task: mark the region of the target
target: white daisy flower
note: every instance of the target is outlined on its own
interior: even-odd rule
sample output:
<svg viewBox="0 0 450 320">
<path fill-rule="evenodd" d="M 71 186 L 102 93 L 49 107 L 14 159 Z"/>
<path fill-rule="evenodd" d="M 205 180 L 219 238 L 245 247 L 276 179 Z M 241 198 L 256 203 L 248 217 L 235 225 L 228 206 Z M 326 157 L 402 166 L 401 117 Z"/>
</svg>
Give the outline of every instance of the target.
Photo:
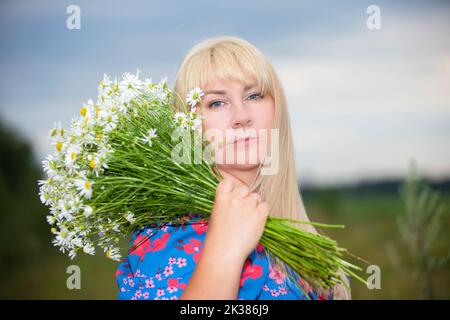
<svg viewBox="0 0 450 320">
<path fill-rule="evenodd" d="M 200 118 L 197 118 L 192 121 L 192 127 L 191 125 L 192 130 L 199 130 L 202 126 L 202 122 Z"/>
<path fill-rule="evenodd" d="M 114 107 L 117 108 L 118 113 L 121 114 L 125 114 L 127 111 L 129 107 L 129 103 L 128 105 L 129 100 L 127 101 L 123 101 L 117 104 L 118 105 Z"/>
<path fill-rule="evenodd" d="M 126 220 L 132 224 L 136 221 L 136 220 L 133 213 L 132 212 L 128 212 L 126 216 L 125 217 Z"/>
<path fill-rule="evenodd" d="M 108 250 L 107 249 L 106 256 L 109 258 L 115 261 L 120 261 L 121 257 L 120 252 L 118 248 L 113 248 Z"/>
<path fill-rule="evenodd" d="M 78 179 L 74 182 L 79 191 L 81 196 L 83 196 L 87 199 L 90 199 L 92 195 L 92 182 L 85 178 L 81 178 L 83 179 Z"/>
<path fill-rule="evenodd" d="M 54 216 L 50 215 L 46 216 L 46 217 L 48 224 L 52 225 L 56 222 L 56 218 Z"/>
<path fill-rule="evenodd" d="M 72 118 L 71 121 L 71 132 L 72 136 L 78 138 L 78 137 L 82 137 L 85 133 L 85 130 L 84 130 L 82 118 Z"/>
<path fill-rule="evenodd" d="M 54 145 L 56 150 L 58 153 L 62 151 L 63 149 L 64 144 L 64 140 L 56 140 L 52 142 L 52 145 Z"/>
<path fill-rule="evenodd" d="M 72 221 L 74 218 L 70 211 L 71 208 L 69 204 L 68 204 L 63 200 L 59 200 L 58 203 L 58 207 L 59 211 L 58 218 L 59 220 L 63 220 L 64 219 L 68 221 Z"/>
<path fill-rule="evenodd" d="M 91 216 L 93 212 L 93 208 L 92 207 L 87 205 L 88 206 L 84 206 L 84 211 L 83 213 L 85 217 L 87 217 Z"/>
<path fill-rule="evenodd" d="M 120 231 L 120 225 L 116 223 L 114 223 L 112 228 L 110 229 L 113 231 L 119 233 Z"/>
<path fill-rule="evenodd" d="M 46 159 L 42 161 L 43 167 L 44 172 L 49 176 L 47 177 L 52 177 L 56 175 L 57 173 L 57 166 L 56 159 L 53 155 L 49 154 L 46 158 Z"/>
<path fill-rule="evenodd" d="M 78 156 L 81 151 L 81 148 L 77 145 L 72 144 L 68 146 L 68 147 L 65 154 L 65 163 L 67 167 L 72 168 L 76 161 Z"/>
<path fill-rule="evenodd" d="M 83 103 L 83 105 L 81 109 L 80 110 L 80 114 L 83 118 L 90 117 L 88 118 L 92 118 L 94 117 L 96 112 L 93 100 L 92 99 L 88 99 L 87 103 Z"/>
<path fill-rule="evenodd" d="M 76 212 L 80 210 L 82 205 L 82 201 L 80 197 L 75 193 L 71 193 L 67 195 L 66 200 L 69 206 L 73 212 Z"/>
<path fill-rule="evenodd" d="M 56 231 L 54 240 L 53 241 L 53 242 L 55 246 L 59 246 L 64 248 L 68 248 L 70 245 L 71 238 L 73 233 L 68 231 L 67 229 L 63 229 L 59 231 Z"/>
<path fill-rule="evenodd" d="M 97 109 L 97 113 L 96 114 L 98 118 L 98 123 L 102 126 L 104 126 L 104 132 L 108 132 L 115 128 L 117 124 L 118 118 L 117 109 L 113 108 L 107 108 L 103 106 Z"/>
<path fill-rule="evenodd" d="M 76 258 L 77 254 L 75 250 L 70 250 L 68 256 L 69 254 L 69 258 L 72 260 L 74 260 Z"/>
<path fill-rule="evenodd" d="M 102 169 L 107 169 L 108 167 L 106 163 L 106 158 L 107 152 L 105 149 L 101 149 L 100 151 L 95 154 L 90 154 L 87 159 L 89 167 L 98 178 L 99 175 L 102 171 Z"/>
<path fill-rule="evenodd" d="M 140 138 L 141 141 L 147 144 L 151 147 L 152 145 L 152 139 L 156 137 L 157 137 L 156 130 L 157 129 L 149 129 L 145 137 L 144 138 Z"/>
<path fill-rule="evenodd" d="M 102 124 L 104 125 L 104 130 L 105 132 L 109 132 L 114 129 L 116 128 L 118 120 L 118 115 L 115 113 L 111 113 L 109 116 L 104 119 L 103 120 Z"/>
<path fill-rule="evenodd" d="M 154 85 L 151 78 L 150 79 L 146 78 L 144 81 L 144 87 L 145 91 L 147 94 L 151 92 L 151 88 L 152 89 Z"/>
<path fill-rule="evenodd" d="M 49 183 L 49 179 L 45 180 L 40 180 L 38 181 L 39 187 L 39 195 L 41 202 L 45 205 L 49 205 L 51 202 L 49 190 L 50 188 Z"/>
<path fill-rule="evenodd" d="M 188 121 L 187 116 L 185 113 L 181 112 L 176 112 L 174 116 L 174 120 L 179 127 L 185 129 L 183 128 L 187 128 L 188 124 Z"/>
<path fill-rule="evenodd" d="M 98 90 L 101 96 L 103 93 L 105 93 L 105 89 L 111 86 L 112 82 L 110 78 L 110 76 L 105 73 L 103 77 L 103 80 L 99 82 Z"/>
<path fill-rule="evenodd" d="M 108 169 L 107 160 L 108 155 L 114 152 L 110 145 L 104 145 L 100 147 L 100 149 L 97 154 L 97 162 L 99 165 L 100 166 L 105 169 Z"/>
<path fill-rule="evenodd" d="M 122 80 L 120 81 L 119 86 L 120 90 L 124 93 L 125 93 L 129 90 L 138 90 L 143 88 L 143 82 L 139 79 L 139 75 L 140 71 L 138 68 L 136 74 L 132 74 L 127 72 L 123 74 Z"/>
<path fill-rule="evenodd" d="M 197 86 L 191 90 L 188 94 L 186 100 L 187 103 L 192 107 L 193 107 L 202 100 L 201 99 L 201 98 L 204 94 L 202 90 Z"/>
<path fill-rule="evenodd" d="M 83 252 L 87 253 L 85 254 L 93 255 L 95 254 L 95 250 L 94 246 L 90 243 L 86 243 L 83 248 Z"/>
<path fill-rule="evenodd" d="M 74 247 L 79 247 L 79 248 L 83 247 L 82 239 L 80 237 L 76 237 L 71 240 L 71 246 Z"/>
<path fill-rule="evenodd" d="M 165 78 L 162 78 L 158 84 L 158 85 L 161 89 L 166 90 L 168 89 L 167 78 L 168 77 L 163 77 Z"/>
<path fill-rule="evenodd" d="M 63 140 L 65 136 L 65 131 L 62 127 L 61 122 L 56 122 L 54 125 L 53 129 L 50 130 L 49 135 L 53 140 Z"/>
</svg>

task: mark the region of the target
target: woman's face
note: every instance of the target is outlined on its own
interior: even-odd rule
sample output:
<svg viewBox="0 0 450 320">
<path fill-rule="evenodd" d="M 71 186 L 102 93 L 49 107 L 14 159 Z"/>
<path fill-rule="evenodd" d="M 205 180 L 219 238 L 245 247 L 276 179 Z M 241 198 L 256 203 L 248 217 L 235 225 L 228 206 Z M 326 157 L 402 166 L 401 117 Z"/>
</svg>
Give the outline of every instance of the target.
<svg viewBox="0 0 450 320">
<path fill-rule="evenodd" d="M 203 89 L 205 94 L 202 98 L 201 112 L 204 117 L 203 122 L 203 132 L 208 136 L 210 141 L 223 141 L 216 151 L 216 162 L 219 168 L 226 171 L 245 171 L 257 169 L 266 151 L 268 139 L 274 123 L 275 105 L 273 97 L 267 94 L 262 96 L 261 89 L 256 83 L 248 86 L 234 80 L 228 79 L 224 80 L 215 80 L 208 83 Z"/>
</svg>

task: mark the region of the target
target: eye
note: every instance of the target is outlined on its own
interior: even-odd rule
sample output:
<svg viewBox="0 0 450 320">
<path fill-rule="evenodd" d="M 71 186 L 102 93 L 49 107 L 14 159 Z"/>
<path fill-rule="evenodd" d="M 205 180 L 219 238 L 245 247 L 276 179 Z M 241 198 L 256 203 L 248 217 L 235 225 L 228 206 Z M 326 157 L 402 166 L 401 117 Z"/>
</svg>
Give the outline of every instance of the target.
<svg viewBox="0 0 450 320">
<path fill-rule="evenodd" d="M 251 94 L 248 98 L 249 100 L 253 100 L 262 99 L 263 97 L 263 95 L 259 93 L 255 93 Z"/>
<path fill-rule="evenodd" d="M 219 103 L 223 103 L 223 101 L 219 100 L 218 101 L 214 101 L 209 104 L 209 108 L 217 108 L 222 106 L 217 104 Z"/>
</svg>

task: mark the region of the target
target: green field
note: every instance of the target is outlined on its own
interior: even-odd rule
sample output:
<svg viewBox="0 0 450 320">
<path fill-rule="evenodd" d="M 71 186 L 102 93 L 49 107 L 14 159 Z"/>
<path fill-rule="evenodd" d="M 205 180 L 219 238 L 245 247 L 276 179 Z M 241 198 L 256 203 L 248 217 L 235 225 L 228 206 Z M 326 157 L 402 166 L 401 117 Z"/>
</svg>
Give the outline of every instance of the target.
<svg viewBox="0 0 450 320">
<path fill-rule="evenodd" d="M 116 299 L 117 293 L 114 275 L 117 265 L 100 254 L 94 257 L 82 255 L 74 261 L 56 250 L 51 243 L 50 229 L 45 220 L 48 210 L 39 202 L 37 180 L 41 178 L 42 172 L 33 155 L 29 144 L 0 125 L 0 235 L 0 273 L 2 277 L 0 284 L 0 299 Z M 352 295 L 354 299 L 414 299 L 421 298 L 421 286 L 425 281 L 416 281 L 412 272 L 419 262 L 410 258 L 408 248 L 402 243 L 396 219 L 405 212 L 405 207 L 398 192 L 399 181 L 374 184 L 369 182 L 349 187 L 343 186 L 323 189 L 311 188 L 301 188 L 305 206 L 311 221 L 345 225 L 346 229 L 325 229 L 324 233 L 337 240 L 341 247 L 381 268 L 381 290 L 370 290 L 363 284 L 352 280 Z M 450 226 L 450 190 L 448 181 L 435 187 L 442 193 L 442 199 L 445 209 L 441 219 L 441 230 L 433 246 L 433 256 L 445 256 L 449 254 L 450 235 L 447 231 Z M 436 299 L 450 299 L 450 269 L 448 263 L 429 274 L 427 283 L 431 284 L 432 297 Z M 77 264 L 81 270 L 81 290 L 68 290 L 65 282 L 69 276 L 66 272 L 68 265 Z M 401 268 L 394 266 L 394 259 L 389 258 L 387 248 L 390 244 L 396 246 L 398 254 L 393 256 L 403 262 Z"/>
<path fill-rule="evenodd" d="M 344 224 L 346 229 L 328 229 L 323 232 L 337 240 L 340 245 L 346 248 L 352 253 L 381 268 L 381 290 L 370 290 L 358 281 L 352 281 L 352 294 L 354 299 L 420 299 L 420 286 L 414 279 L 410 271 L 415 262 L 409 257 L 408 252 L 400 237 L 396 221 L 397 216 L 403 213 L 404 206 L 399 195 L 394 192 L 390 193 L 368 192 L 353 195 L 338 189 L 334 190 L 311 191 L 304 195 L 305 205 L 311 219 L 323 222 L 337 224 Z M 435 255 L 442 255 L 449 253 L 450 234 L 446 232 L 450 226 L 450 193 L 446 192 L 441 196 L 446 208 L 442 218 L 441 232 L 435 242 Z M 450 269 L 447 264 L 433 275 L 432 284 L 433 282 L 434 299 L 450 299 Z M 401 268 L 395 267 L 393 259 L 388 256 L 387 245 L 394 245 L 399 253 L 398 257 L 404 263 Z"/>
<path fill-rule="evenodd" d="M 316 221 L 329 223 L 346 224 L 346 229 L 326 229 L 324 233 L 337 240 L 340 245 L 373 264 L 379 265 L 381 269 L 381 289 L 370 290 L 359 282 L 352 280 L 352 294 L 354 299 L 414 299 L 419 298 L 419 287 L 409 274 L 408 268 L 398 269 L 394 267 L 387 255 L 386 244 L 390 242 L 399 243 L 399 237 L 394 217 L 402 211 L 402 204 L 398 196 L 390 195 L 369 194 L 361 196 L 344 196 L 335 191 L 311 191 L 304 194 L 304 201 L 311 218 Z M 4 277 L 0 287 L 0 297 L 9 299 L 20 298 L 43 299 L 115 299 L 117 294 L 114 279 L 114 273 L 117 264 L 108 260 L 102 256 L 81 256 L 73 262 L 49 246 L 41 255 L 35 257 L 32 261 L 22 265 L 18 265 Z M 435 274 L 433 279 L 435 298 L 444 299 L 450 298 L 450 272 L 448 266 Z M 81 290 L 69 290 L 66 286 L 66 268 L 72 264 L 77 264 L 81 270 Z M 438 253 L 447 251 L 450 238 L 448 233 L 442 232 L 436 243 Z M 442 229 L 446 230 L 450 223 L 448 211 L 443 220 L 444 224 Z M 450 195 L 445 196 L 446 203 L 450 205 Z M 19 254 L 27 254 L 22 250 Z M 406 255 L 401 258 L 407 259 Z"/>
</svg>

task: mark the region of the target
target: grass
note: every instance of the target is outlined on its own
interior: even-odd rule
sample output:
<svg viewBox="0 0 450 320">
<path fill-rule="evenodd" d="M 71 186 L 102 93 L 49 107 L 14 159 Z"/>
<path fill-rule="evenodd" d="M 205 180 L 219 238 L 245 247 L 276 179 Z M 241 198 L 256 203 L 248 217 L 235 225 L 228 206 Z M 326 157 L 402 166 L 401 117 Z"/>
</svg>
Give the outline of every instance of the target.
<svg viewBox="0 0 450 320">
<path fill-rule="evenodd" d="M 412 281 L 407 269 L 398 271 L 388 258 L 386 244 L 390 242 L 399 243 L 400 239 L 394 217 L 403 211 L 401 199 L 394 194 L 369 193 L 364 195 L 355 195 L 334 190 L 318 190 L 314 192 L 305 192 L 303 196 L 304 202 L 311 219 L 317 222 L 347 225 L 345 229 L 325 229 L 325 233 L 338 241 L 339 245 L 374 264 L 379 265 L 381 269 L 381 290 L 370 290 L 358 281 L 352 281 L 352 298 L 357 299 L 418 299 L 418 286 Z M 29 265 L 18 266 L 12 273 L 5 276 L 0 287 L 0 298 L 16 299 L 116 299 L 117 291 L 114 275 L 117 264 L 101 256 L 82 256 L 72 261 L 49 246 L 48 250 Z M 444 268 L 434 275 L 435 295 L 437 299 L 450 299 L 450 268 Z M 70 290 L 66 288 L 67 267 L 73 264 L 79 265 L 81 270 L 81 290 Z M 450 234 L 441 232 L 436 244 L 436 253 L 446 252 L 450 241 Z M 445 193 L 443 197 L 447 210 L 443 217 L 443 231 L 450 227 L 450 193 Z"/>
<path fill-rule="evenodd" d="M 372 264 L 380 266 L 381 270 L 381 290 L 370 290 L 358 281 L 352 281 L 352 294 L 354 299 L 418 299 L 419 286 L 413 281 L 407 265 L 401 270 L 396 269 L 388 256 L 386 245 L 392 243 L 400 246 L 400 237 L 395 219 L 404 209 L 400 198 L 395 194 L 371 193 L 355 195 L 337 190 L 322 190 L 304 194 L 304 200 L 307 211 L 312 220 L 327 223 L 339 223 L 347 226 L 342 230 L 325 230 L 326 234 L 338 241 L 339 245 L 346 248 L 351 252 L 367 260 Z M 448 267 L 437 271 L 434 277 L 434 287 L 436 299 L 450 299 L 450 271 Z M 442 256 L 449 252 L 450 234 L 442 232 L 436 242 L 435 253 Z M 447 230 L 450 225 L 450 192 L 441 195 L 447 209 L 442 218 L 442 231 Z M 405 249 L 399 258 L 403 260 L 407 258 Z"/>
</svg>

